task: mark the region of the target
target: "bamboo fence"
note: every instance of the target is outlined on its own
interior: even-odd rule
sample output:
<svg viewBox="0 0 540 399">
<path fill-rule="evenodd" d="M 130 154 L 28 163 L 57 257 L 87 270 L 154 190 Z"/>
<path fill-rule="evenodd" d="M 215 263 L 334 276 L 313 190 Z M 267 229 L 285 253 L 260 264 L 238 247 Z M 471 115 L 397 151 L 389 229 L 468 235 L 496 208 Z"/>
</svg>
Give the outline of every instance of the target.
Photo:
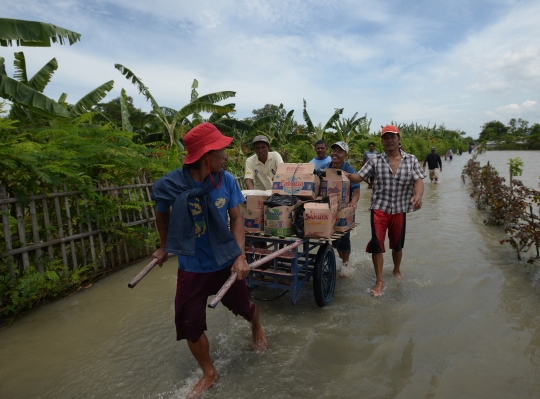
<svg viewBox="0 0 540 399">
<path fill-rule="evenodd" d="M 0 209 L 1 217 L 0 262 L 6 264 L 12 278 L 16 279 L 16 270 L 21 271 L 33 266 L 41 273 L 45 272 L 47 264 L 53 261 L 60 262 L 71 271 L 90 264 L 101 269 L 110 269 L 121 266 L 148 255 L 155 251 L 155 246 L 145 240 L 150 231 L 155 231 L 155 211 L 150 197 L 153 184 L 143 176 L 132 180 L 131 184 L 117 186 L 111 185 L 106 181 L 91 191 L 100 197 L 89 198 L 83 191 L 72 191 L 64 184 L 62 188 L 50 187 L 51 192 L 31 193 L 27 198 L 14 198 L 9 196 L 5 185 L 0 185 Z M 97 215 L 101 208 L 97 206 L 98 202 L 107 203 L 110 216 L 107 221 Z"/>
</svg>

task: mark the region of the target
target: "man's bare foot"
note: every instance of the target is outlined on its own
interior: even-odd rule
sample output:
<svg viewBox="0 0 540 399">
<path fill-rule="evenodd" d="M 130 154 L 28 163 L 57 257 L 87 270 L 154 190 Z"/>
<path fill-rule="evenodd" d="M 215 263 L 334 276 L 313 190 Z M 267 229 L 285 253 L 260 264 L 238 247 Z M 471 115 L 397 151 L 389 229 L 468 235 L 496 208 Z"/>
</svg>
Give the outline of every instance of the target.
<svg viewBox="0 0 540 399">
<path fill-rule="evenodd" d="M 394 270 L 393 275 L 395 279 L 402 279 L 403 277 L 404 276 L 400 273 L 402 272 L 397 271 L 396 273 Z"/>
<path fill-rule="evenodd" d="M 374 297 L 378 297 L 382 295 L 383 290 L 384 286 L 384 284 L 381 280 L 381 282 L 377 282 L 374 288 L 371 289 L 370 292 Z"/>
<path fill-rule="evenodd" d="M 267 341 L 264 332 L 260 323 L 252 324 L 252 333 L 253 337 L 252 340 L 252 348 L 257 355 L 263 352 L 267 349 Z"/>
<path fill-rule="evenodd" d="M 203 376 L 194 387 L 190 393 L 187 397 L 189 399 L 194 399 L 200 397 L 201 394 L 208 389 L 212 387 L 214 383 L 218 381 L 219 377 L 220 376 L 216 373 L 212 376 Z"/>
</svg>

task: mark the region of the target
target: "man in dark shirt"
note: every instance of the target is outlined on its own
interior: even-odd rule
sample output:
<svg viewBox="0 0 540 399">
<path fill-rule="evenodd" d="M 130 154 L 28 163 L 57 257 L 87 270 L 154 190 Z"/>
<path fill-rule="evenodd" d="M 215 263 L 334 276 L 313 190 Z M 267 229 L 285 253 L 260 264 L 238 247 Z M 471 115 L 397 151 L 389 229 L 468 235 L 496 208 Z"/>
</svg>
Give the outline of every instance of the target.
<svg viewBox="0 0 540 399">
<path fill-rule="evenodd" d="M 369 150 L 363 153 L 363 159 L 361 167 L 362 167 L 367 163 L 369 159 L 377 155 L 378 151 L 375 150 L 375 142 L 371 142 L 367 145 L 369 146 Z M 369 177 L 367 182 L 368 184 L 368 189 L 372 189 L 374 178 L 372 175 L 371 177 Z"/>
<path fill-rule="evenodd" d="M 426 162 L 428 165 L 429 175 L 431 182 L 437 184 L 438 182 L 438 174 L 440 170 L 442 173 L 442 162 L 440 156 L 436 152 L 436 147 L 431 147 L 431 153 L 426 156 L 423 165 L 425 171 Z"/>
</svg>

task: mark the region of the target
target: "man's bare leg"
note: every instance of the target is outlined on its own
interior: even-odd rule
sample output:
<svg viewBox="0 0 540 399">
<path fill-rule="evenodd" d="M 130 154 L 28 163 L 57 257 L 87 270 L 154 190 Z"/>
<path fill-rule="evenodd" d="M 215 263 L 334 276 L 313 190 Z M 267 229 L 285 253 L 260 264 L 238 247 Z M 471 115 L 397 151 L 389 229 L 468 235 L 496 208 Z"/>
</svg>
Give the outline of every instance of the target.
<svg viewBox="0 0 540 399">
<path fill-rule="evenodd" d="M 252 348 L 255 353 L 260 353 L 264 352 L 267 348 L 267 342 L 259 317 L 259 311 L 257 306 L 255 304 L 255 310 L 253 318 L 251 322 L 252 328 Z"/>
<path fill-rule="evenodd" d="M 382 274 L 384 258 L 383 253 L 372 253 L 372 258 L 374 266 L 376 278 L 376 283 L 374 287 L 369 291 L 373 296 L 377 297 L 381 295 L 384 287 L 384 284 L 382 278 Z"/>
<path fill-rule="evenodd" d="M 202 393 L 213 385 L 219 378 L 219 376 L 211 360 L 209 352 L 209 342 L 204 331 L 199 340 L 195 342 L 187 341 L 189 349 L 199 364 L 203 372 L 203 376 L 192 390 L 188 397 L 190 399 L 198 398 Z"/>
<path fill-rule="evenodd" d="M 395 252 L 397 251 L 392 250 L 392 256 L 394 267 L 393 274 L 395 278 L 402 278 L 402 275 L 400 271 L 400 266 L 402 258 L 402 250 Z"/>
</svg>

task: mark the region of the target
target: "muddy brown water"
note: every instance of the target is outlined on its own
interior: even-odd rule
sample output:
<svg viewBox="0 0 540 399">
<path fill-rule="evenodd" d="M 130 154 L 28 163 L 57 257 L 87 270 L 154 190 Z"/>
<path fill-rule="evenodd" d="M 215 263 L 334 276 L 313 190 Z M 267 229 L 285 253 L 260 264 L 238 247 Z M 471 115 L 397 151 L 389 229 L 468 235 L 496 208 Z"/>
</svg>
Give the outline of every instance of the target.
<svg viewBox="0 0 540 399">
<path fill-rule="evenodd" d="M 211 354 L 222 379 L 203 397 L 208 398 L 497 398 L 540 398 L 540 273 L 538 267 L 516 260 L 513 250 L 497 242 L 504 236 L 501 229 L 486 226 L 460 179 L 461 169 L 470 156 L 464 154 L 444 163 L 440 185 L 426 184 L 423 210 L 408 216 L 408 228 L 402 268 L 405 278 L 400 282 L 392 280 L 389 256 L 385 258 L 384 276 L 387 283 L 383 296 L 376 299 L 367 294 L 374 281 L 373 264 L 364 249 L 369 237 L 369 192 L 363 183 L 357 219 L 361 226 L 354 231 L 352 262 L 356 269 L 352 278 L 338 280 L 333 301 L 323 309 L 315 305 L 310 282 L 305 286 L 296 305 L 290 304 L 290 294 L 272 302 L 258 303 L 270 346 L 264 355 L 254 355 L 250 349 L 250 332 L 246 322 L 235 317 L 222 306 L 207 311 Z M 185 343 L 175 341 L 173 307 L 176 273 L 176 260 L 171 260 L 161 269 L 154 270 L 132 291 L 126 285 L 148 261 L 129 267 L 94 284 L 91 288 L 70 297 L 41 307 L 17 320 L 10 328 L 0 331 L 0 398 L 183 398 L 200 376 L 200 372 Z M 508 157 L 520 156 L 525 163 L 523 180 L 528 186 L 537 188 L 540 152 L 489 152 L 478 157 L 483 164 L 489 159 L 501 172 L 507 170 Z"/>
</svg>

